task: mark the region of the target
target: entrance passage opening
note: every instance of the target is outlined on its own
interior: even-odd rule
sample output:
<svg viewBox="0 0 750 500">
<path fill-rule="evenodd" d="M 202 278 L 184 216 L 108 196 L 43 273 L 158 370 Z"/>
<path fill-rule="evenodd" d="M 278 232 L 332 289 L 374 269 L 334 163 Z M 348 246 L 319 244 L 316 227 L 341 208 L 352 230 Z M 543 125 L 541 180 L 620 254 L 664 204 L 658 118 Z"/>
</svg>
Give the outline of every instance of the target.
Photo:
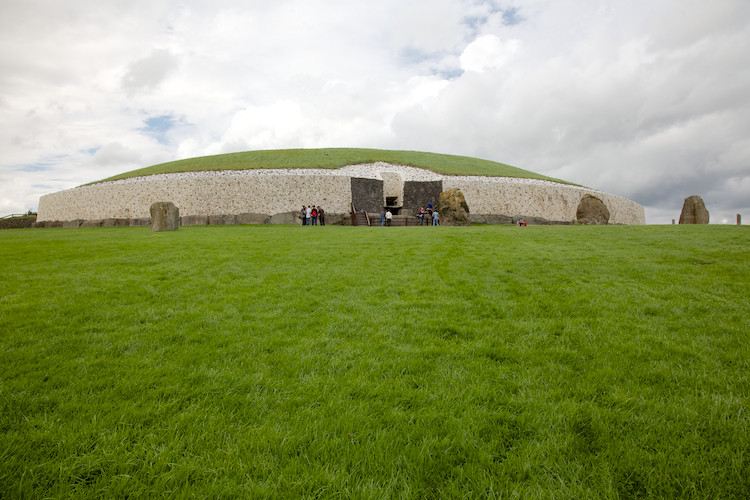
<svg viewBox="0 0 750 500">
<path fill-rule="evenodd" d="M 386 204 L 386 208 L 391 211 L 392 215 L 399 215 L 402 207 L 401 205 L 398 205 L 398 197 L 394 196 L 385 196 Z"/>
</svg>

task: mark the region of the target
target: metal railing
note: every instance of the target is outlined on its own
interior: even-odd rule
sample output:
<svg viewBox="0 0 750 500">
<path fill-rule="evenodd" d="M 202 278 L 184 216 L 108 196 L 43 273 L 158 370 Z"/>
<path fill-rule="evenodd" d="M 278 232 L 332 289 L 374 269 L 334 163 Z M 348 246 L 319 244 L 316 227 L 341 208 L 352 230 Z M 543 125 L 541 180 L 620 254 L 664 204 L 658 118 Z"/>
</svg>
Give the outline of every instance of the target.
<svg viewBox="0 0 750 500">
<path fill-rule="evenodd" d="M 28 213 L 18 214 L 11 214 L 1 217 L 0 216 L 0 220 L 11 218 L 22 217 L 28 217 L 35 216 L 36 218 L 37 214 L 33 212 L 26 212 Z"/>
</svg>

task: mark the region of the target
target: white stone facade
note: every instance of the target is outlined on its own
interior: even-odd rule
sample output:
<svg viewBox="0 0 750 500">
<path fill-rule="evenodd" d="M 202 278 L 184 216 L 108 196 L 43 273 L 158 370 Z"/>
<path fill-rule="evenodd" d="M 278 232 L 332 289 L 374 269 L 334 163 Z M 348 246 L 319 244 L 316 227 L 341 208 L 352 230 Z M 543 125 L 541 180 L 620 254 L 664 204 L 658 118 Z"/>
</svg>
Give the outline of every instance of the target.
<svg viewBox="0 0 750 500">
<path fill-rule="evenodd" d="M 555 221 L 575 221 L 577 205 L 585 194 L 591 194 L 601 199 L 611 212 L 610 224 L 645 224 L 644 208 L 629 199 L 586 188 L 539 180 L 498 177 L 446 176 L 422 169 L 381 163 L 331 169 L 247 170 L 241 171 L 195 172 L 154 175 L 88 185 L 42 196 L 39 203 L 38 221 L 53 221 L 148 218 L 151 204 L 158 201 L 171 201 L 178 207 L 181 216 L 254 213 L 271 215 L 299 210 L 302 205 L 320 204 L 328 213 L 348 214 L 352 202 L 351 177 L 359 177 L 384 180 L 384 197 L 395 191 L 403 194 L 403 188 L 392 184 L 397 178 L 406 181 L 443 181 L 443 189 L 461 188 L 472 214 L 539 217 Z"/>
</svg>

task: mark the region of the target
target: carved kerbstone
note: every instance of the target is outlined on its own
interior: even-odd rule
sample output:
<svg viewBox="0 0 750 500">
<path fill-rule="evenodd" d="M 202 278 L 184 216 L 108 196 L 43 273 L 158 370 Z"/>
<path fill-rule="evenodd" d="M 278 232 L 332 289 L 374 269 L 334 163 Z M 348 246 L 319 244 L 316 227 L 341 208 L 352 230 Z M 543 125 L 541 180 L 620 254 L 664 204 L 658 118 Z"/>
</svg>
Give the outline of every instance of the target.
<svg viewBox="0 0 750 500">
<path fill-rule="evenodd" d="M 177 207 L 171 202 L 156 202 L 150 206 L 151 224 L 151 231 L 165 231 L 178 230 L 180 222 L 179 211 Z"/>
<path fill-rule="evenodd" d="M 597 225 L 604 225 L 608 224 L 610 216 L 610 212 L 602 200 L 587 193 L 582 199 L 577 207 L 576 216 L 577 222 L 582 224 Z"/>
<path fill-rule="evenodd" d="M 459 188 L 454 188 L 440 193 L 438 205 L 439 218 L 440 224 L 455 226 L 467 226 L 471 224 L 470 219 L 469 208 L 466 202 L 463 194 Z"/>
</svg>

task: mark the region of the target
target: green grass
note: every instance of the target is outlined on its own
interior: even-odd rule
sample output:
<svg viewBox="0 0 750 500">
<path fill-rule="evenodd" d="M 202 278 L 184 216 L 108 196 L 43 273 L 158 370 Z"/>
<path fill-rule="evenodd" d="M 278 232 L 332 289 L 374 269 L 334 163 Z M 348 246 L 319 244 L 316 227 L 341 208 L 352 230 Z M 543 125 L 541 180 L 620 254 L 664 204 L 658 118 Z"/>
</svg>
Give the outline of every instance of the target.
<svg viewBox="0 0 750 500">
<path fill-rule="evenodd" d="M 219 497 L 426 498 L 448 497 L 557 498 L 747 498 L 750 494 L 750 313 L 750 231 L 724 226 L 583 226 L 392 228 L 241 226 L 199 226 L 152 234 L 148 228 L 36 229 L 0 232 L 0 491 L 7 498 Z"/>
<path fill-rule="evenodd" d="M 99 182 L 117 180 L 132 177 L 167 173 L 224 170 L 317 168 L 322 169 L 334 169 L 349 165 L 372 163 L 379 161 L 422 168 L 446 175 L 463 175 L 529 178 L 565 182 L 560 180 L 504 164 L 482 159 L 461 156 L 409 151 L 399 151 L 372 149 L 334 148 L 330 149 L 309 149 L 263 150 L 194 158 L 170 162 L 128 172 L 105 179 Z"/>
</svg>

